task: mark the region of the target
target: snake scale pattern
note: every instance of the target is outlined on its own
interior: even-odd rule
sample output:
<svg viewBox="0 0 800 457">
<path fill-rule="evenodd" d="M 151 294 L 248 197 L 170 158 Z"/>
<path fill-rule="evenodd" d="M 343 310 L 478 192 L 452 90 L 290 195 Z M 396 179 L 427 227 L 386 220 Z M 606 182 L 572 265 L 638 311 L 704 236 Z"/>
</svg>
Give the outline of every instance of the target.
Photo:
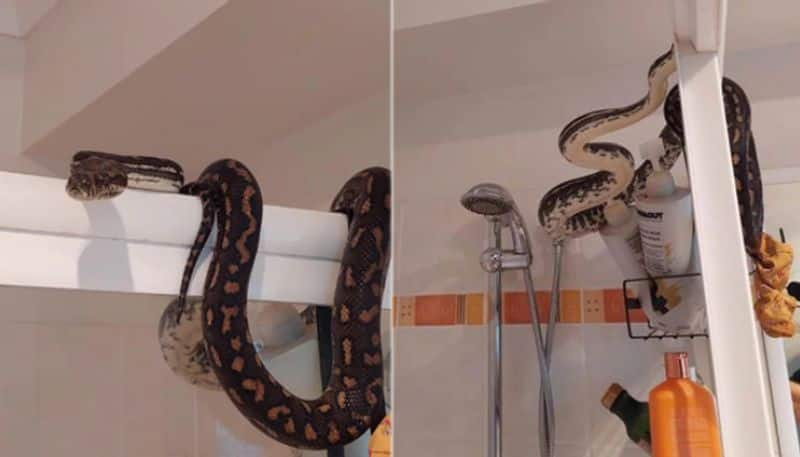
<svg viewBox="0 0 800 457">
<path fill-rule="evenodd" d="M 746 250 L 751 256 L 757 256 L 760 246 L 764 222 L 764 213 L 763 192 L 755 142 L 751 129 L 751 111 L 748 99 L 743 89 L 730 78 L 722 78 L 722 90 L 737 197 Z M 683 149 L 683 134 L 684 134 L 679 91 L 677 85 L 669 93 L 664 105 L 664 116 L 669 130 L 673 131 Z"/>
<path fill-rule="evenodd" d="M 252 342 L 246 315 L 247 288 L 260 233 L 262 203 L 259 187 L 252 175 L 242 164 L 229 160 L 215 163 L 208 167 L 197 181 L 186 186 L 185 191 L 200 198 L 213 209 L 219 234 L 206 281 L 202 313 L 203 333 L 214 371 L 223 389 L 243 415 L 265 434 L 287 445 L 300 448 L 323 449 L 349 443 L 380 422 L 384 418 L 383 377 L 380 331 L 381 302 L 389 256 L 390 182 L 388 170 L 377 168 L 365 170 L 349 180 L 335 199 L 333 210 L 346 214 L 350 222 L 349 236 L 344 252 L 333 305 L 332 337 L 334 350 L 332 376 L 322 395 L 318 399 L 304 400 L 288 392 L 265 368 Z"/>
<path fill-rule="evenodd" d="M 196 181 L 180 188 L 180 192 L 201 197 L 203 218 L 184 272 L 180 296 L 164 311 L 159 328 L 165 358 L 174 370 L 195 384 L 210 388 L 222 388 L 245 417 L 265 434 L 289 446 L 312 449 L 324 449 L 347 444 L 380 423 L 385 413 L 380 327 L 381 302 L 389 259 L 390 193 L 390 172 L 383 168 L 371 168 L 358 173 L 346 183 L 333 202 L 331 210 L 345 214 L 349 223 L 349 232 L 336 288 L 331 331 L 334 349 L 332 375 L 321 397 L 311 400 L 298 398 L 281 385 L 266 369 L 253 342 L 247 319 L 247 290 L 260 235 L 262 203 L 260 189 L 251 172 L 236 160 L 221 160 L 210 165 Z M 109 198 L 119 194 L 127 185 L 153 190 L 174 189 L 183 175 L 151 173 L 165 167 L 174 170 L 177 164 L 159 159 L 121 156 L 84 151 L 74 157 L 66 192 L 75 198 L 86 200 Z M 215 222 L 218 234 L 204 290 L 202 305 L 187 305 L 186 294 L 194 267 Z M 132 171 L 147 176 L 150 182 L 131 180 Z"/>
<path fill-rule="evenodd" d="M 562 183 L 546 193 L 539 206 L 539 221 L 551 238 L 556 241 L 578 236 L 595 231 L 605 225 L 603 209 L 607 202 L 616 199 L 629 203 L 642 188 L 646 178 L 652 171 L 652 164 L 648 162 L 635 171 L 633 157 L 627 149 L 618 144 L 592 141 L 596 138 L 636 123 L 657 109 L 666 97 L 669 77 L 675 70 L 676 64 L 672 47 L 652 64 L 648 72 L 648 93 L 635 103 L 621 108 L 602 109 L 590 112 L 571 121 L 562 131 L 559 137 L 559 148 L 563 156 L 574 165 L 601 171 Z M 667 169 L 673 165 L 680 151 L 674 147 L 675 137 L 668 132 L 661 137 L 665 144 L 666 153 L 660 160 Z"/>
<path fill-rule="evenodd" d="M 630 205 L 643 193 L 646 179 L 654 170 L 648 159 L 636 170 L 632 179 L 626 182 L 630 175 L 624 164 L 632 164 L 631 154 L 621 146 L 602 143 L 587 143 L 592 138 L 637 121 L 653 110 L 664 100 L 663 114 L 667 124 L 659 135 L 666 151 L 659 159 L 662 169 L 670 169 L 684 150 L 683 131 L 679 89 L 676 85 L 665 95 L 667 78 L 675 69 L 673 49 L 655 60 L 649 72 L 650 93 L 643 99 L 625 108 L 593 111 L 570 122 L 560 135 L 559 142 L 560 149 L 567 159 L 576 164 L 588 164 L 594 162 L 599 172 L 562 183 L 550 190 L 543 198 L 539 210 L 539 219 L 546 231 L 556 240 L 597 231 L 606 224 L 602 208 L 613 199 L 618 199 Z M 722 89 L 740 215 L 747 253 L 755 256 L 760 246 L 764 220 L 762 186 L 755 142 L 750 126 L 750 106 L 744 90 L 730 78 L 723 78 Z M 629 183 L 623 192 L 619 190 L 625 182 Z"/>
</svg>

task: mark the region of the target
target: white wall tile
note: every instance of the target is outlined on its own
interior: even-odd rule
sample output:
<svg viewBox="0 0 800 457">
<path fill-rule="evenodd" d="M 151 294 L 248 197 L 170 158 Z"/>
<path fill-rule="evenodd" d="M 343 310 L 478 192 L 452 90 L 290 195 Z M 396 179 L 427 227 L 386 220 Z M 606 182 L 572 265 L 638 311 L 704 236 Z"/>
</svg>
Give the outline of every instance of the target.
<svg viewBox="0 0 800 457">
<path fill-rule="evenodd" d="M 181 437 L 170 433 L 170 409 L 193 412 L 193 403 L 190 396 L 188 403 L 171 388 L 180 386 L 168 384 L 168 377 L 174 376 L 162 359 L 155 326 L 148 328 L 121 328 L 123 344 L 120 353 L 123 363 L 124 414 L 120 418 L 123 434 L 123 455 L 127 457 L 168 455 L 167 439 L 171 438 L 191 443 L 193 438 L 193 433 Z M 192 448 L 190 447 L 181 454 L 189 456 Z"/>
<path fill-rule="evenodd" d="M 246 420 L 233 405 L 226 395 L 220 392 L 197 391 L 198 405 L 198 420 L 197 457 L 294 457 L 300 455 L 311 457 L 323 457 L 325 453 L 304 450 L 302 454 L 266 436 Z"/>
<path fill-rule="evenodd" d="M 83 455 L 90 448 L 93 454 L 114 457 L 122 457 L 122 447 L 125 383 L 121 353 L 121 335 L 114 328 L 81 326 L 67 327 L 41 325 L 38 332 L 39 355 L 38 360 L 38 379 L 39 403 L 38 413 L 40 424 L 38 435 L 41 455 L 69 457 Z"/>
<path fill-rule="evenodd" d="M 395 398 L 393 430 L 395 453 L 400 456 L 437 456 L 483 457 L 485 453 L 487 384 L 485 330 L 480 327 L 398 327 L 395 332 L 394 341 Z"/>
<path fill-rule="evenodd" d="M 196 393 L 197 389 L 171 373 L 163 382 L 161 400 L 165 403 L 161 413 L 165 416 L 164 444 L 163 455 L 170 457 L 195 457 L 197 446 L 197 410 Z"/>
<path fill-rule="evenodd" d="M 614 445 L 606 447 L 593 447 L 591 451 L 592 457 L 647 457 L 650 455 L 640 448 L 628 446 L 612 446 Z"/>
<path fill-rule="evenodd" d="M 404 230 L 396 235 L 404 249 L 397 249 L 395 261 L 398 266 L 395 271 L 395 295 L 402 295 L 428 293 L 455 292 L 481 290 L 485 282 L 485 275 L 477 261 L 483 248 L 488 226 L 484 218 L 466 211 L 456 199 L 433 199 L 413 205 L 402 206 Z"/>
<path fill-rule="evenodd" d="M 5 368 L 0 371 L 0 455 L 12 457 L 17 456 L 38 455 L 40 438 L 38 432 L 38 402 L 37 373 L 38 343 L 35 325 L 0 323 L 0 360 L 5 361 Z"/>
<path fill-rule="evenodd" d="M 512 325 L 504 327 L 504 413 L 505 445 L 510 455 L 527 455 L 532 448 L 538 451 L 539 401 L 540 375 L 531 325 Z M 585 344 L 582 325 L 562 324 L 556 326 L 556 330 L 551 365 L 551 380 L 555 404 L 556 446 L 572 446 L 582 450 L 588 447 L 589 418 L 586 414 L 587 377 L 584 350 Z"/>
<path fill-rule="evenodd" d="M 7 322 L 34 323 L 56 325 L 111 325 L 152 327 L 157 324 L 163 310 L 173 298 L 168 296 L 79 291 L 70 291 L 57 289 L 14 287 L 0 287 L 0 303 L 7 311 L 3 320 Z"/>
</svg>

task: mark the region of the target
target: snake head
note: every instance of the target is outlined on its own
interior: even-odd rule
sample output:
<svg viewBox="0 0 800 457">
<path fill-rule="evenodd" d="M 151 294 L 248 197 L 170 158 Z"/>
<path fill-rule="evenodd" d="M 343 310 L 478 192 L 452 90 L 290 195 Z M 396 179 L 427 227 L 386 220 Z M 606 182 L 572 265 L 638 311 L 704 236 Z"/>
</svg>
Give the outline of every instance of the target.
<svg viewBox="0 0 800 457">
<path fill-rule="evenodd" d="M 91 156 L 82 159 L 73 161 L 70 168 L 71 172 L 66 185 L 66 191 L 72 198 L 83 201 L 107 199 L 117 196 L 126 188 L 128 183 L 126 170 L 124 166 L 116 161 Z"/>
</svg>

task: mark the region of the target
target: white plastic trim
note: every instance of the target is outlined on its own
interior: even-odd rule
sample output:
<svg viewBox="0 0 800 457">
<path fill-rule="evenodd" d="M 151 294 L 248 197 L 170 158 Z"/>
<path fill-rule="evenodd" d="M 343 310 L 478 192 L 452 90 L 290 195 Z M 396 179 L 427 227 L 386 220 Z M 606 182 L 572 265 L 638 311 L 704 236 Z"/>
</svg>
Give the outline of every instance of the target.
<svg viewBox="0 0 800 457">
<path fill-rule="evenodd" d="M 118 197 L 104 202 L 80 203 L 69 198 L 64 191 L 65 180 L 37 176 L 0 172 L 0 249 L 6 260 L 0 263 L 0 285 L 171 295 L 177 294 L 184 264 L 201 219 L 199 199 L 184 195 L 128 190 Z M 331 305 L 340 258 L 346 240 L 347 230 L 346 218 L 339 214 L 265 205 L 260 246 L 250 283 L 249 295 L 252 300 Z M 190 287 L 190 294 L 200 295 L 210 257 L 209 242 Z M 384 295 L 384 307 L 390 307 L 389 295 Z"/>
<path fill-rule="evenodd" d="M 784 343 L 781 339 L 771 338 L 763 334 L 763 339 L 768 369 L 768 374 L 772 395 L 772 405 L 774 406 L 776 427 L 780 456 L 785 457 L 800 457 L 800 441 L 798 437 L 798 430 L 794 416 L 793 405 L 789 383 L 789 375 Z"/>
<path fill-rule="evenodd" d="M 177 194 L 127 190 L 112 200 L 82 203 L 67 197 L 65 190 L 65 181 L 61 179 L 5 172 L 0 173 L 0 229 L 37 232 L 91 238 L 114 239 L 190 247 L 202 218 L 199 198 Z M 346 218 L 342 214 L 272 206 L 264 206 L 259 252 L 274 254 L 335 260 L 339 260 L 347 234 Z"/>
<path fill-rule="evenodd" d="M 674 0 L 673 4 L 675 31 L 676 38 L 680 41 L 691 42 L 695 50 L 700 52 L 715 51 L 721 52 L 724 41 L 724 25 L 726 14 L 726 0 Z"/>
<path fill-rule="evenodd" d="M 771 392 L 766 377 L 767 372 L 761 334 L 754 315 L 746 260 L 736 198 L 721 89 L 721 75 L 718 56 L 713 52 L 696 52 L 688 42 L 678 41 L 678 68 L 689 173 L 692 185 L 692 194 L 700 258 L 706 297 L 711 354 L 725 457 L 778 456 Z"/>
</svg>

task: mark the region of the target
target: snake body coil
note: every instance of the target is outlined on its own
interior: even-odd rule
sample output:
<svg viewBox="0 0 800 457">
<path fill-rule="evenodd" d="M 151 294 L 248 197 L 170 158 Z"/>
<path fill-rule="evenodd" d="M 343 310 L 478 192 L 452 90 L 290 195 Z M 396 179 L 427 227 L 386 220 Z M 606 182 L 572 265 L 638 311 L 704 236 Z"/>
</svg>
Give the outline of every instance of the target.
<svg viewBox="0 0 800 457">
<path fill-rule="evenodd" d="M 333 210 L 347 214 L 350 228 L 334 298 L 332 332 L 334 353 L 332 376 L 319 399 L 304 400 L 288 392 L 265 368 L 252 342 L 246 314 L 247 289 L 260 234 L 262 201 L 259 188 L 251 173 L 239 162 L 224 159 L 209 166 L 197 181 L 186 186 L 183 191 L 202 198 L 205 213 L 213 213 L 219 233 L 206 280 L 202 314 L 203 332 L 212 367 L 223 389 L 244 416 L 267 435 L 290 446 L 317 449 L 347 444 L 381 421 L 384 413 L 380 328 L 381 302 L 389 253 L 389 173 L 386 169 L 374 168 L 363 171 L 348 181 L 335 200 Z M 198 239 L 206 239 L 205 223 L 201 228 Z"/>
<path fill-rule="evenodd" d="M 562 183 L 546 193 L 539 206 L 539 219 L 546 232 L 556 241 L 598 230 L 604 225 L 603 206 L 614 198 L 628 202 L 643 185 L 644 181 L 652 170 L 651 163 L 635 171 L 632 154 L 621 145 L 592 141 L 599 136 L 615 131 L 635 123 L 650 114 L 661 105 L 667 93 L 668 79 L 675 69 L 674 53 L 671 49 L 652 64 L 648 73 L 648 94 L 637 102 L 623 108 L 603 109 L 591 112 L 574 119 L 563 129 L 559 137 L 559 147 L 562 154 L 568 161 L 578 166 L 601 171 Z M 662 160 L 662 165 L 672 165 L 680 152 L 667 146 L 667 153 Z M 664 138 L 670 142 L 674 137 Z"/>
</svg>

